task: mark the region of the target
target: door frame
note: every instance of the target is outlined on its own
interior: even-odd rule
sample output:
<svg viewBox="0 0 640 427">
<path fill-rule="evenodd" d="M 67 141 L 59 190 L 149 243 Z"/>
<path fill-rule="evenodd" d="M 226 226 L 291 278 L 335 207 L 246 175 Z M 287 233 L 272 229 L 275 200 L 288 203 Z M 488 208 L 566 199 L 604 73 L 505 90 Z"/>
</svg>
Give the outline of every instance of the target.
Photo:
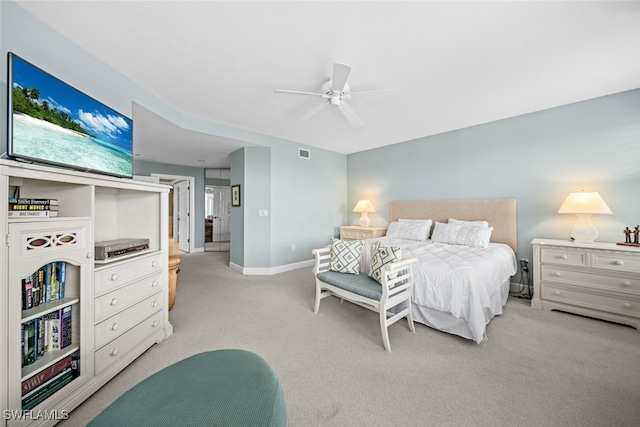
<svg viewBox="0 0 640 427">
<path fill-rule="evenodd" d="M 188 211 L 190 219 L 189 224 L 189 252 L 194 252 L 195 250 L 195 205 L 195 177 L 191 176 L 187 176 L 152 173 L 151 176 L 159 179 L 162 184 L 170 185 L 173 188 L 178 182 L 188 181 L 190 190 L 189 193 L 189 207 Z M 175 221 L 177 221 L 177 213 L 176 211 L 177 207 L 175 202 L 173 206 L 174 224 L 174 231 L 175 229 Z"/>
</svg>

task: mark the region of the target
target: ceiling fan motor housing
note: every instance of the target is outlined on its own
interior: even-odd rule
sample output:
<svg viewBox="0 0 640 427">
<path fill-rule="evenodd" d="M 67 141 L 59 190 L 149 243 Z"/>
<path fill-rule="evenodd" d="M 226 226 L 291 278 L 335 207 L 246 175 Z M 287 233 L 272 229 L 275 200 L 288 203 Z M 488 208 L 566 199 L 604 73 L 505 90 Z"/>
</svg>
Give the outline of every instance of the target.
<svg viewBox="0 0 640 427">
<path fill-rule="evenodd" d="M 350 88 L 348 84 L 349 83 L 345 83 L 342 93 L 336 90 L 333 90 L 332 85 L 332 79 L 328 79 L 321 87 L 321 92 L 327 94 L 329 97 L 331 105 L 336 105 L 334 106 L 340 105 L 342 100 L 348 100 L 350 97 Z"/>
</svg>

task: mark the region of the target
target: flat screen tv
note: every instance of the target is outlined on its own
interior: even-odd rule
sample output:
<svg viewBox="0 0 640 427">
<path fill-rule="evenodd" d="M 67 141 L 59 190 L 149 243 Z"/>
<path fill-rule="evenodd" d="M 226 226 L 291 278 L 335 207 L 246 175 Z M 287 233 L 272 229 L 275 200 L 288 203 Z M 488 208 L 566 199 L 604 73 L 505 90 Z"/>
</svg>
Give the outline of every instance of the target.
<svg viewBox="0 0 640 427">
<path fill-rule="evenodd" d="M 133 174 L 133 121 L 26 61 L 13 53 L 9 53 L 9 84 L 8 157 L 15 159 L 66 167 L 77 170 L 131 178 Z"/>
</svg>

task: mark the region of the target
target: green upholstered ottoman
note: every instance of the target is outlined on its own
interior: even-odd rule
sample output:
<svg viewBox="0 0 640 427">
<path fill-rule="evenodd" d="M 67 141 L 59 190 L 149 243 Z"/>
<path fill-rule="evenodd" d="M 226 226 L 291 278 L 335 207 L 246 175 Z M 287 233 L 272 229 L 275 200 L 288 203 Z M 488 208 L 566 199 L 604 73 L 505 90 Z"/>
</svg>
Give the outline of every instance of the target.
<svg viewBox="0 0 640 427">
<path fill-rule="evenodd" d="M 260 356 L 244 350 L 226 349 L 200 353 L 171 365 L 147 378 L 125 393 L 92 420 L 88 426 L 195 426 L 246 427 L 273 426 L 286 426 L 286 412 L 283 392 L 276 374 Z"/>
</svg>

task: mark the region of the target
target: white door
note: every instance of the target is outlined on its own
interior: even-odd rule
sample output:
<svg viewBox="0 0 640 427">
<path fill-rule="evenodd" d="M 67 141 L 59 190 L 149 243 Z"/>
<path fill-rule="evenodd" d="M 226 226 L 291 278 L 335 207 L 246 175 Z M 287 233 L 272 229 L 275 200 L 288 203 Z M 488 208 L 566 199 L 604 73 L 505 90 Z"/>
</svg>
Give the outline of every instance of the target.
<svg viewBox="0 0 640 427">
<path fill-rule="evenodd" d="M 215 187 L 213 190 L 213 242 L 226 242 L 230 240 L 230 187 Z"/>
<path fill-rule="evenodd" d="M 174 191 L 176 194 L 176 199 L 177 205 L 175 209 L 177 213 L 178 245 L 180 250 L 187 252 L 190 252 L 190 220 L 189 203 L 190 197 L 189 192 L 190 190 L 188 181 L 180 181 L 174 187 Z"/>
</svg>

